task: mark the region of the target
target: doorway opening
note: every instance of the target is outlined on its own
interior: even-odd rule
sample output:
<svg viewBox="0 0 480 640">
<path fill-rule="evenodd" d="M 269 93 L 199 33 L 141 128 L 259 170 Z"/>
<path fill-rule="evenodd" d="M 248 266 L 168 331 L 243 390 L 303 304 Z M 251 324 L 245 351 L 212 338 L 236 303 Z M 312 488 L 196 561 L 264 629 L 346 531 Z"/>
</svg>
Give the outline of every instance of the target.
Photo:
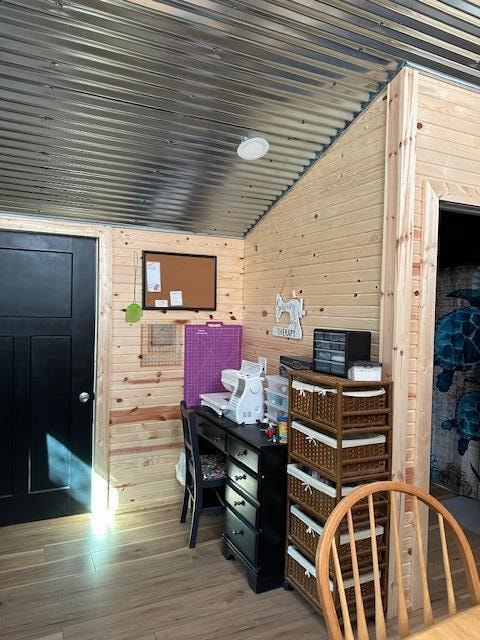
<svg viewBox="0 0 480 640">
<path fill-rule="evenodd" d="M 438 240 L 435 317 L 434 362 L 432 397 L 432 419 L 430 469 L 431 492 L 442 500 L 464 528 L 480 536 L 480 245 L 480 208 L 444 204 L 440 209 Z"/>
</svg>

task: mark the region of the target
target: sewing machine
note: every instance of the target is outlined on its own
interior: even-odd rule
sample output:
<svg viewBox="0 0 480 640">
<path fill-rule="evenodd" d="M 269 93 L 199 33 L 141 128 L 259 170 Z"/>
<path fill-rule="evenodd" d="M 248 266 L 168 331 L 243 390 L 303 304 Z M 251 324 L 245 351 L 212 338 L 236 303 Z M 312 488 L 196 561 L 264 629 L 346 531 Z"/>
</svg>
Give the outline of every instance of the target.
<svg viewBox="0 0 480 640">
<path fill-rule="evenodd" d="M 290 317 L 289 325 L 286 327 L 274 326 L 272 332 L 273 335 L 279 337 L 285 337 L 295 339 L 302 339 L 302 335 L 301 318 L 305 315 L 305 311 L 303 307 L 303 299 L 299 298 L 294 298 L 286 302 L 283 299 L 280 294 L 277 294 L 275 304 L 275 316 L 278 323 L 283 313 L 288 313 Z"/>
<path fill-rule="evenodd" d="M 201 405 L 210 407 L 219 415 L 223 415 L 238 424 L 253 423 L 258 419 L 262 419 L 264 415 L 264 393 L 261 374 L 263 365 L 251 362 L 242 359 L 241 370 L 228 369 L 222 370 L 221 381 L 227 392 L 200 394 Z"/>
</svg>

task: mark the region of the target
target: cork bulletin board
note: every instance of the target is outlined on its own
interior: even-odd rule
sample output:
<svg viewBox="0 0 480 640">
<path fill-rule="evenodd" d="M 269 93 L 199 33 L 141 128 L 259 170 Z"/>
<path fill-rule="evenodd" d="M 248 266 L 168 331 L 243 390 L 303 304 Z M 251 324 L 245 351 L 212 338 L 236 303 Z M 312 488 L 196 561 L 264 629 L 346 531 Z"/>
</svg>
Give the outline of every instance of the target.
<svg viewBox="0 0 480 640">
<path fill-rule="evenodd" d="M 216 256 L 143 251 L 143 308 L 151 310 L 216 310 L 216 280 L 217 260 Z"/>
</svg>

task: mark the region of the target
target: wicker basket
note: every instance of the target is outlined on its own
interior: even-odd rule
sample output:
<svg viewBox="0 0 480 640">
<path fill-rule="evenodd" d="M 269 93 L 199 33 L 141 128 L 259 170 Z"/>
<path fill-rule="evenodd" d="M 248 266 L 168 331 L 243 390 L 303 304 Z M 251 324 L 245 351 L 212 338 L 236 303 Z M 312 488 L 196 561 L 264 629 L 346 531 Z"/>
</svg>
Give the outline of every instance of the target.
<svg viewBox="0 0 480 640">
<path fill-rule="evenodd" d="M 341 423 L 344 428 L 367 426 L 384 426 L 387 422 L 387 403 L 388 399 L 384 389 L 373 390 L 369 388 L 364 390 L 346 391 L 342 394 L 342 414 Z M 337 427 L 337 398 L 336 389 L 325 389 L 314 394 L 312 419 L 332 427 Z M 361 392 L 367 395 L 353 395 Z M 380 395 L 374 395 L 376 391 Z"/>
<path fill-rule="evenodd" d="M 287 556 L 286 578 L 291 579 L 295 584 L 299 585 L 304 592 L 306 592 L 309 597 L 320 606 L 315 575 L 306 575 L 303 567 L 290 556 Z"/>
<path fill-rule="evenodd" d="M 321 491 L 314 486 L 309 482 L 303 482 L 299 478 L 289 474 L 288 477 L 288 492 L 294 499 L 310 508 L 322 518 L 326 520 L 336 505 L 336 498 Z"/>
<path fill-rule="evenodd" d="M 308 570 L 294 558 L 287 553 L 286 573 L 286 577 L 301 588 L 309 597 L 313 601 L 319 606 L 320 605 L 317 587 L 314 567 Z M 360 585 L 362 594 L 364 600 L 371 599 L 374 595 L 374 584 L 371 580 Z M 353 586 L 349 586 L 344 589 L 348 607 L 355 607 L 355 590 Z M 339 608 L 340 604 L 337 590 L 335 588 L 334 599 L 335 606 Z M 310 565 L 307 561 L 305 564 Z"/>
<path fill-rule="evenodd" d="M 315 513 L 318 518 L 326 520 L 337 504 L 336 490 L 328 480 L 318 480 L 301 471 L 301 465 L 295 464 L 289 464 L 287 467 L 287 482 L 288 494 L 295 502 L 305 506 Z M 353 519 L 356 524 L 360 523 L 368 519 L 368 505 L 367 498 L 360 500 L 352 509 L 353 513 Z M 380 516 L 385 505 L 388 505 L 388 500 L 383 493 L 379 493 L 374 497 L 375 513 L 376 516 Z M 352 486 L 344 485 L 342 489 L 342 497 L 354 490 L 357 486 Z"/>
<path fill-rule="evenodd" d="M 314 521 L 297 507 L 293 505 L 290 509 L 289 522 L 289 532 L 290 538 L 314 558 L 323 527 Z M 358 558 L 359 566 L 363 568 L 372 566 L 370 530 L 368 528 L 366 531 L 356 531 L 356 551 Z M 347 537 L 342 535 L 339 550 L 339 558 L 344 572 L 348 572 L 352 569 L 350 547 Z M 384 532 L 384 527 L 377 527 L 377 547 L 381 547 L 381 539 Z"/>
<path fill-rule="evenodd" d="M 298 415 L 308 418 L 312 418 L 314 401 L 314 394 L 315 386 L 293 380 L 291 387 L 291 410 Z"/>
<path fill-rule="evenodd" d="M 292 455 L 297 455 L 313 464 L 322 470 L 334 475 L 338 475 L 337 462 L 337 442 L 334 438 L 294 421 L 291 426 L 291 441 L 290 450 Z M 343 443 L 342 460 L 343 477 L 350 477 L 382 473 L 386 472 L 386 460 L 367 460 L 371 458 L 383 456 L 387 454 L 386 440 L 385 436 L 377 436 L 367 436 L 353 440 L 344 439 Z M 352 446 L 354 442 L 363 443 L 358 446 Z"/>
</svg>

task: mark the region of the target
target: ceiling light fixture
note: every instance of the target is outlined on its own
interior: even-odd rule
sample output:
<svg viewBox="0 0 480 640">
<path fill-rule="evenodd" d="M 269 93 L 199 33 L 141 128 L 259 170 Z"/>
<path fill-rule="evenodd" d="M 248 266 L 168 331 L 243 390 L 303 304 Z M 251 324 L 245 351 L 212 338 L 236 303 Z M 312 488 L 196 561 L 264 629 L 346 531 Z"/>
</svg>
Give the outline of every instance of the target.
<svg viewBox="0 0 480 640">
<path fill-rule="evenodd" d="M 245 160 L 256 160 L 264 156 L 269 150 L 269 142 L 264 138 L 260 137 L 244 138 L 243 137 L 237 148 L 237 153 L 239 157 Z"/>
</svg>

